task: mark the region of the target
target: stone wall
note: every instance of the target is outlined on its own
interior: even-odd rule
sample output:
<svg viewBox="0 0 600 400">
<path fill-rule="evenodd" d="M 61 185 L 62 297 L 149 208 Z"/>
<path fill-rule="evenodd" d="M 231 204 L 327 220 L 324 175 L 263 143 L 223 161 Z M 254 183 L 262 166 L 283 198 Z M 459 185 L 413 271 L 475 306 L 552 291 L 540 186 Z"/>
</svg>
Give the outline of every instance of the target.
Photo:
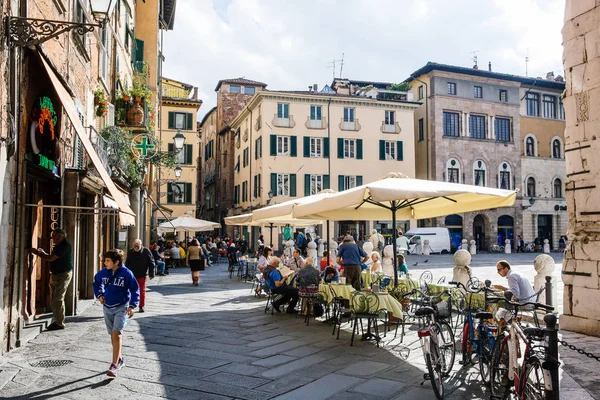
<svg viewBox="0 0 600 400">
<path fill-rule="evenodd" d="M 569 243 L 563 264 L 564 300 L 564 313 L 560 318 L 561 329 L 576 331 L 591 335 L 600 336 L 600 309 L 597 305 L 600 301 L 600 284 L 599 273 L 600 251 L 600 153 L 600 142 L 598 138 L 600 122 L 600 33 L 597 22 L 600 18 L 600 2 L 592 0 L 567 0 L 563 32 L 563 63 L 567 80 L 565 96 L 566 123 L 565 140 L 567 169 L 569 176 L 567 187 L 567 199 L 569 220 L 568 233 Z"/>
</svg>

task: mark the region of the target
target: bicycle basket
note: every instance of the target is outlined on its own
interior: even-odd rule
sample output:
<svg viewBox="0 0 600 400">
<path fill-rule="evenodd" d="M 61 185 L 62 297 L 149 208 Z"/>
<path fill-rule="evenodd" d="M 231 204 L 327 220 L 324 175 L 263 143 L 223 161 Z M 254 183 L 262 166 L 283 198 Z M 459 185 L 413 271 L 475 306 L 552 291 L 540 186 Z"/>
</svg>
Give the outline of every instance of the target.
<svg viewBox="0 0 600 400">
<path fill-rule="evenodd" d="M 452 300 L 450 297 L 449 299 L 440 301 L 441 302 L 436 303 L 434 308 L 437 310 L 437 314 L 438 318 L 450 318 L 452 311 Z"/>
</svg>

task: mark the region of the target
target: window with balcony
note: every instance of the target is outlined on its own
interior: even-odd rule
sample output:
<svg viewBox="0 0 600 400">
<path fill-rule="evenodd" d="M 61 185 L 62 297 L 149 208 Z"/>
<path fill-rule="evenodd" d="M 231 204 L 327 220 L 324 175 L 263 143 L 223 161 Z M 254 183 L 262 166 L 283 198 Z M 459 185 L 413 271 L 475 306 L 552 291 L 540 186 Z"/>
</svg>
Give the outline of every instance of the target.
<svg viewBox="0 0 600 400">
<path fill-rule="evenodd" d="M 555 96 L 547 95 L 543 95 L 543 114 L 544 118 L 548 118 L 555 119 L 556 117 L 556 98 Z"/>
<path fill-rule="evenodd" d="M 290 154 L 290 137 L 288 136 L 277 136 L 277 155 L 280 156 L 289 156 Z"/>
<path fill-rule="evenodd" d="M 486 139 L 486 128 L 485 123 L 486 117 L 478 115 L 469 115 L 469 129 L 471 138 L 480 139 Z"/>
<path fill-rule="evenodd" d="M 443 112 L 443 122 L 444 136 L 458 137 L 460 132 L 459 117 L 459 113 L 449 112 Z"/>
<path fill-rule="evenodd" d="M 474 86 L 474 98 L 483 98 L 482 91 L 482 87 L 480 86 Z"/>
<path fill-rule="evenodd" d="M 502 102 L 506 102 L 508 101 L 507 94 L 507 90 L 500 89 L 499 92 L 499 101 Z"/>
<path fill-rule="evenodd" d="M 349 108 L 345 107 L 344 110 L 344 122 L 354 122 L 355 109 L 353 108 Z"/>
<path fill-rule="evenodd" d="M 308 128 L 313 129 L 319 129 L 323 128 L 322 107 L 323 106 L 317 105 L 311 105 L 310 108 L 310 112 Z"/>
<path fill-rule="evenodd" d="M 448 82 L 447 85 L 447 94 L 452 95 L 456 95 L 457 93 L 456 87 L 456 83 L 452 82 Z"/>
<path fill-rule="evenodd" d="M 538 117 L 540 109 L 539 108 L 539 94 L 530 92 L 528 93 L 527 94 L 526 101 L 527 115 L 529 116 L 533 116 Z"/>
<path fill-rule="evenodd" d="M 285 119 L 289 118 L 289 104 L 285 103 L 278 103 L 277 106 L 277 117 L 280 119 Z"/>
<path fill-rule="evenodd" d="M 494 122 L 495 127 L 496 139 L 497 141 L 508 142 L 511 140 L 511 123 L 510 119 L 497 117 Z"/>
</svg>

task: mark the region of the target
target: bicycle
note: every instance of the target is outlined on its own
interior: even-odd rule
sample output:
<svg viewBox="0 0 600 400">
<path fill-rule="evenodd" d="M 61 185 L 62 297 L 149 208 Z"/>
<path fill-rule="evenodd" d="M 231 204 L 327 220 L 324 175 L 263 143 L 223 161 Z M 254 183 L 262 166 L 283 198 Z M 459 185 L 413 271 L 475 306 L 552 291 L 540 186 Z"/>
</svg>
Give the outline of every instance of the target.
<svg viewBox="0 0 600 400">
<path fill-rule="evenodd" d="M 504 246 L 501 246 L 496 244 L 492 244 L 490 248 L 490 252 L 493 253 L 503 253 L 505 249 Z"/>
<path fill-rule="evenodd" d="M 537 327 L 530 327 L 522 328 L 517 316 L 519 308 L 529 306 L 536 310 L 541 309 L 547 312 L 553 311 L 554 307 L 539 303 L 531 302 L 521 304 L 506 300 L 506 303 L 514 308 L 514 312 L 501 308 L 496 314 L 497 319 L 506 323 L 507 327 L 496 342 L 492 358 L 490 380 L 492 398 L 508 399 L 512 393 L 520 400 L 531 399 L 545 399 L 545 389 L 552 385 L 551 381 L 545 381 L 542 365 L 542 360 L 548 363 L 547 368 L 557 368 L 559 364 L 558 360 L 553 360 L 546 357 L 544 344 L 538 344 L 544 341 L 544 329 Z M 526 344 L 522 363 L 519 367 L 518 361 L 521 356 L 520 340 Z"/>
<path fill-rule="evenodd" d="M 418 337 L 421 341 L 425 361 L 429 372 L 423 376 L 425 380 L 429 379 L 432 383 L 432 387 L 437 399 L 443 399 L 444 393 L 443 378 L 448 376 L 454 364 L 455 354 L 455 344 L 454 335 L 451 326 L 446 322 L 440 319 L 439 315 L 442 313 L 447 313 L 451 312 L 451 296 L 450 291 L 446 290 L 438 295 L 432 296 L 427 295 L 419 289 L 413 289 L 412 291 L 402 295 L 402 297 L 414 296 L 416 294 L 420 294 L 423 300 L 422 304 L 430 304 L 428 305 L 423 305 L 415 311 L 415 317 L 420 318 L 419 323 Z M 449 297 L 450 301 L 433 302 L 437 298 L 441 299 L 445 295 Z"/>
</svg>

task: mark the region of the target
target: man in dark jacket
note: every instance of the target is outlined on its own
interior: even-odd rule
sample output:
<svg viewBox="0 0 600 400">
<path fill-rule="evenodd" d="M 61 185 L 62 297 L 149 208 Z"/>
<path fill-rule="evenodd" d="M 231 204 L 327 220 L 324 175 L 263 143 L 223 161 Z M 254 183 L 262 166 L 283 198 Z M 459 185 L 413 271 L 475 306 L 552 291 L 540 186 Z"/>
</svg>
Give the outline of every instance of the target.
<svg viewBox="0 0 600 400">
<path fill-rule="evenodd" d="M 140 290 L 139 312 L 144 313 L 147 276 L 149 275 L 150 279 L 153 279 L 155 274 L 155 263 L 154 258 L 150 250 L 144 247 L 140 239 L 135 239 L 133 243 L 133 248 L 128 251 L 125 266 L 132 271 L 138 283 Z"/>
</svg>

